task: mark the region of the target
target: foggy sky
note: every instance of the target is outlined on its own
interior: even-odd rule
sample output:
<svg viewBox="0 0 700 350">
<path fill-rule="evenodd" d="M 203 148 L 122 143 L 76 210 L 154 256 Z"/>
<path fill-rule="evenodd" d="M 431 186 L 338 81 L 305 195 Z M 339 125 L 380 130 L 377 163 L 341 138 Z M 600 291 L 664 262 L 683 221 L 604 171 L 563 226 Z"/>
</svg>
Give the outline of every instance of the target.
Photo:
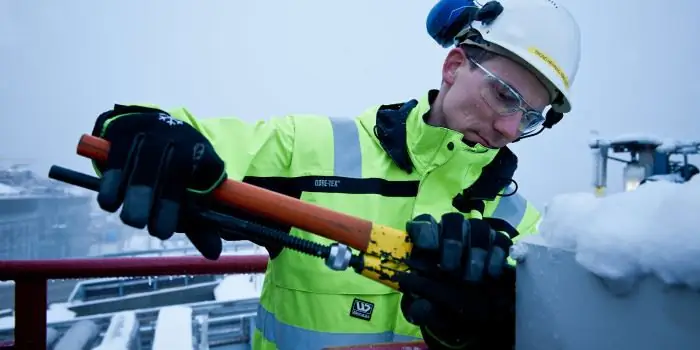
<svg viewBox="0 0 700 350">
<path fill-rule="evenodd" d="M 373 104 L 398 102 L 422 96 L 428 89 L 439 87 L 441 65 L 447 51 L 433 42 L 425 31 L 425 17 L 435 1 L 377 0 L 216 1 L 152 0 L 148 1 L 0 0 L 0 158 L 30 159 L 44 175 L 52 163 L 90 172 L 89 161 L 74 154 L 76 143 L 81 133 L 89 133 L 96 116 L 116 103 L 150 102 L 165 108 L 187 106 L 197 117 L 235 116 L 250 120 L 293 113 L 318 113 L 351 118 Z M 521 191 L 539 207 L 558 192 L 592 191 L 592 161 L 587 144 L 591 128 L 611 137 L 621 133 L 653 133 L 662 137 L 700 140 L 700 121 L 695 113 L 700 96 L 698 59 L 700 24 L 696 19 L 700 4 L 690 0 L 653 1 L 649 0 L 563 0 L 581 25 L 583 44 L 582 62 L 573 87 L 574 110 L 552 130 L 512 146 L 521 160 L 516 177 Z M 610 190 L 619 190 L 622 181 L 618 165 L 609 176 Z"/>
</svg>

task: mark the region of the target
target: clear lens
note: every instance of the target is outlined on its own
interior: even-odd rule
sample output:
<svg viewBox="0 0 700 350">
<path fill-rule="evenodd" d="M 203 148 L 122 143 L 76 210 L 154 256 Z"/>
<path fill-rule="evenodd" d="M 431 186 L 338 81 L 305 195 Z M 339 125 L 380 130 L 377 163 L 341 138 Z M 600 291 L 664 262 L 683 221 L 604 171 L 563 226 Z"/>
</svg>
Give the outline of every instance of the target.
<svg viewBox="0 0 700 350">
<path fill-rule="evenodd" d="M 530 108 L 525 108 L 528 106 L 520 94 L 507 84 L 478 63 L 472 60 L 473 63 L 485 73 L 485 79 L 481 89 L 481 94 L 484 99 L 491 108 L 502 116 L 508 116 L 517 113 L 523 113 L 520 123 L 520 133 L 525 134 L 532 132 L 544 123 L 545 119 L 542 113 Z"/>
<path fill-rule="evenodd" d="M 527 134 L 534 131 L 538 128 L 544 123 L 545 119 L 541 113 L 533 111 L 529 111 L 524 114 L 521 120 L 520 125 L 520 130 L 522 134 Z"/>
<path fill-rule="evenodd" d="M 525 133 L 532 132 L 544 122 L 544 118 L 542 114 L 534 110 L 528 110 L 522 107 L 525 103 L 515 91 L 503 82 L 491 75 L 487 75 L 483 86 L 481 90 L 481 95 L 490 107 L 500 115 L 507 116 L 522 112 L 523 114 L 520 123 L 520 129 L 521 133 Z"/>
<path fill-rule="evenodd" d="M 520 98 L 504 83 L 493 76 L 487 75 L 485 78 L 481 91 L 482 96 L 490 106 L 493 109 L 500 114 L 505 115 L 510 115 L 518 112 L 521 110 L 520 105 Z"/>
</svg>

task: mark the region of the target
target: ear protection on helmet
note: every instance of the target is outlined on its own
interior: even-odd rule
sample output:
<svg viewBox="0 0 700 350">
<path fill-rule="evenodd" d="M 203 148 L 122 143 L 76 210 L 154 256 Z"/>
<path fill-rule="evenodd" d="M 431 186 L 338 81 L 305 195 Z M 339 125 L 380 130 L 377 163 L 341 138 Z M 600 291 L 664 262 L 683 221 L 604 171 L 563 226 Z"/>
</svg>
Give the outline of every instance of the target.
<svg viewBox="0 0 700 350">
<path fill-rule="evenodd" d="M 546 113 L 544 124 L 543 122 L 542 126 L 545 128 L 551 128 L 563 119 L 563 113 L 557 112 L 551 109 Z"/>
</svg>

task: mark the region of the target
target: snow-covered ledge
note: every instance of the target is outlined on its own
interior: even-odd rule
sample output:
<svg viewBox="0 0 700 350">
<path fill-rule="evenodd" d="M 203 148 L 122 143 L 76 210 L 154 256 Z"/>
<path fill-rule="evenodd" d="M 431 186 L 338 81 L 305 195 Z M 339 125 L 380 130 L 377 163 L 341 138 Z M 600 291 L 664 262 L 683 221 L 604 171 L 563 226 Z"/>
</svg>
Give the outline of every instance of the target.
<svg viewBox="0 0 700 350">
<path fill-rule="evenodd" d="M 517 260 L 517 333 L 516 350 L 685 350 L 700 349 L 700 178 L 687 183 L 651 182 L 639 187 L 636 191 L 597 198 L 590 194 L 569 194 L 556 197 L 546 208 L 539 235 L 524 238 L 514 246 L 511 256 Z"/>
</svg>

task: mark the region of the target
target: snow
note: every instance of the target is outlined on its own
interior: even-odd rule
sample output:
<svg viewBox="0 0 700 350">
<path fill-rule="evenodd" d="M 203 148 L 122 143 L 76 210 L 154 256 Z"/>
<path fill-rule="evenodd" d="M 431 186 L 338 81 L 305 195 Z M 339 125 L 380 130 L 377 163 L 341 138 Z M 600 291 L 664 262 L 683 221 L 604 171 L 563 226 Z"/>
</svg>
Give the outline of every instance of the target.
<svg viewBox="0 0 700 350">
<path fill-rule="evenodd" d="M 96 196 L 96 193 L 90 190 L 88 190 L 78 186 L 66 186 L 62 189 L 65 194 L 66 194 L 79 197 L 88 196 Z"/>
<path fill-rule="evenodd" d="M 152 348 L 154 350 L 176 350 L 178 349 L 189 350 L 193 349 L 192 310 L 190 307 L 179 305 L 173 305 L 161 308 L 158 314 Z"/>
<path fill-rule="evenodd" d="M 134 235 L 125 242 L 123 247 L 123 251 L 137 251 L 142 250 L 157 249 L 162 247 L 160 239 L 151 236 L 144 232 L 145 233 L 140 235 L 138 234 Z"/>
<path fill-rule="evenodd" d="M 111 321 L 99 346 L 92 350 L 125 350 L 133 348 L 130 343 L 134 338 L 135 333 L 138 332 L 138 324 L 135 312 L 131 311 L 125 311 L 114 314 L 111 319 Z"/>
<path fill-rule="evenodd" d="M 671 139 L 667 139 L 656 149 L 660 152 L 667 153 L 694 154 L 698 153 L 698 147 L 700 146 L 700 142 L 695 141 L 693 142 L 684 142 L 677 140 Z"/>
<path fill-rule="evenodd" d="M 623 134 L 608 140 L 612 143 L 619 143 L 632 142 L 634 141 L 642 143 L 659 144 L 660 146 L 663 142 L 661 139 L 653 135 L 638 133 L 640 134 L 633 133 L 628 134 Z"/>
<path fill-rule="evenodd" d="M 679 147 L 680 143 L 680 141 L 673 139 L 667 139 L 663 140 L 662 144 L 656 148 L 657 151 L 665 153 L 669 153 L 673 152 Z"/>
<path fill-rule="evenodd" d="M 60 322 L 68 320 L 75 318 L 75 312 L 68 309 L 66 303 L 54 303 L 49 305 L 47 312 L 47 323 Z M 8 316 L 0 318 L 0 330 L 7 329 L 13 329 L 15 325 L 15 316 Z"/>
<path fill-rule="evenodd" d="M 99 326 L 93 320 L 83 319 L 71 324 L 58 340 L 58 342 L 53 346 L 53 350 L 65 350 L 84 349 L 94 343 L 99 336 L 100 332 Z"/>
<path fill-rule="evenodd" d="M 0 195 L 16 195 L 20 193 L 20 190 L 17 189 L 13 187 L 0 183 Z"/>
<path fill-rule="evenodd" d="M 662 174 L 649 176 L 646 180 L 647 181 L 666 181 L 678 183 L 682 183 L 686 180 L 679 174 L 677 173 L 673 173 L 671 174 Z"/>
<path fill-rule="evenodd" d="M 51 323 L 52 322 L 59 322 L 72 319 L 75 317 L 76 313 L 68 309 L 68 303 L 51 303 L 47 312 L 47 322 Z"/>
<path fill-rule="evenodd" d="M 633 282 L 644 276 L 654 275 L 667 284 L 686 286 L 696 290 L 700 288 L 700 176 L 690 181 L 682 184 L 665 181 L 648 182 L 633 191 L 613 194 L 600 198 L 588 193 L 574 193 L 557 196 L 546 206 L 543 218 L 539 225 L 540 235 L 525 236 L 514 246 L 511 257 L 517 260 L 527 257 L 527 242 L 542 243 L 548 246 L 575 252 L 577 262 L 598 276 L 612 280 Z"/>
<path fill-rule="evenodd" d="M 590 148 L 597 148 L 610 146 L 610 144 L 619 143 L 637 142 L 645 144 L 653 144 L 657 145 L 656 150 L 663 153 L 696 154 L 700 151 L 700 142 L 696 141 L 692 141 L 686 142 L 669 138 L 661 138 L 650 134 L 636 133 L 623 134 L 608 140 L 601 139 L 597 133 L 593 133 L 592 137 L 589 141 L 588 144 Z"/>
<path fill-rule="evenodd" d="M 233 275 L 227 275 L 214 289 L 215 300 L 220 301 L 225 301 L 246 299 L 259 298 L 262 287 L 262 283 L 264 279 L 264 274 L 237 274 Z"/>
<path fill-rule="evenodd" d="M 600 134 L 596 131 L 592 131 L 590 134 L 591 137 L 588 142 L 589 147 L 592 148 L 604 147 L 609 146 L 609 140 L 605 140 L 601 138 L 600 139 Z"/>
</svg>

